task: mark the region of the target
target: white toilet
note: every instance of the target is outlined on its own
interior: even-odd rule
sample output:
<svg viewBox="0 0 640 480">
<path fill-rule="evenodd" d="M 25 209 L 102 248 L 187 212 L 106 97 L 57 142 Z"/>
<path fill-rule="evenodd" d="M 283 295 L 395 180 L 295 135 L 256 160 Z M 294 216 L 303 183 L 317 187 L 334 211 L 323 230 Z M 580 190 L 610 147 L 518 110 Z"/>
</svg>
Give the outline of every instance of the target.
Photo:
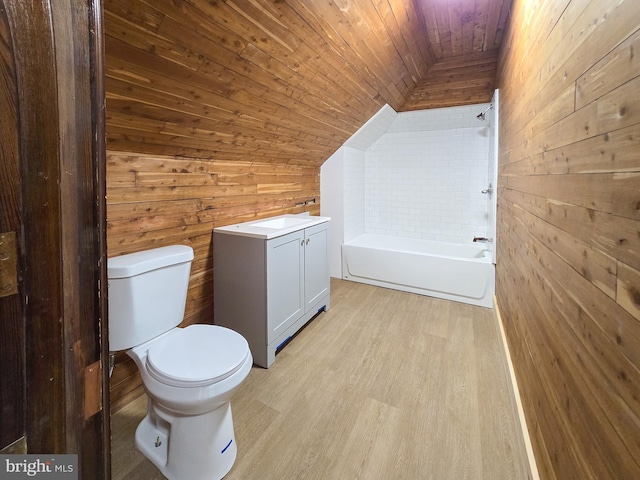
<svg viewBox="0 0 640 480">
<path fill-rule="evenodd" d="M 200 324 L 179 328 L 184 315 L 193 250 L 186 246 L 168 246 L 108 259 L 109 297 L 109 339 L 111 352 L 125 350 L 136 362 L 149 399 L 147 415 L 138 426 L 135 437 L 137 448 L 168 478 L 174 480 L 221 479 L 232 467 L 237 454 L 230 404 L 231 397 L 250 371 L 253 361 L 247 341 L 237 332 L 218 326 Z"/>
</svg>

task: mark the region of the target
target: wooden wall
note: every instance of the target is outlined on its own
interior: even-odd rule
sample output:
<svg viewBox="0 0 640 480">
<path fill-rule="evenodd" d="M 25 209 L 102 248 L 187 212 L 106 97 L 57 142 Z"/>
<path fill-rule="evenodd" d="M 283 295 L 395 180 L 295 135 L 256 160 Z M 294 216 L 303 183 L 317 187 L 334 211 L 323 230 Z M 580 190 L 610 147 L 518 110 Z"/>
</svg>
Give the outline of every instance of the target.
<svg viewBox="0 0 640 480">
<path fill-rule="evenodd" d="M 105 0 L 108 138 L 110 148 L 117 151 L 233 160 L 320 165 L 349 137 L 386 103 L 396 109 L 400 108 L 408 94 L 425 75 L 433 60 L 426 38 L 424 23 L 409 2 L 267 2 L 150 1 Z"/>
<path fill-rule="evenodd" d="M 495 78 L 499 51 L 495 50 L 448 58 L 434 63 L 428 71 L 428 76 L 418 84 L 402 107 L 401 111 L 421 110 L 435 108 L 442 108 L 491 102 L 496 86 Z"/>
<path fill-rule="evenodd" d="M 192 267 L 184 324 L 201 323 L 213 323 L 213 255 L 212 232 L 214 227 L 287 213 L 308 212 L 313 215 L 320 214 L 319 173 L 315 166 L 216 160 L 202 160 L 188 157 L 139 155 L 114 151 L 108 153 L 107 166 L 108 227 L 107 234 L 108 251 L 111 256 L 167 245 L 178 244 L 190 245 L 194 250 L 195 257 Z M 119 354 L 111 383 L 112 405 L 117 409 L 139 394 L 141 382 L 134 363 L 124 354 Z"/>
<path fill-rule="evenodd" d="M 319 213 L 319 167 L 337 148 L 386 103 L 398 109 L 434 60 L 426 40 L 423 18 L 406 2 L 359 2 L 358 9 L 326 2 L 222 2 L 154 0 L 105 0 L 107 128 L 108 250 L 110 256 L 176 243 L 191 245 L 195 250 L 185 323 L 212 322 L 212 229 L 216 226 L 285 213 Z M 140 380 L 131 361 L 119 354 L 112 381 L 112 400 L 116 408 L 139 393 Z"/>
<path fill-rule="evenodd" d="M 19 0 L 0 0 L 0 98 L 0 122 L 2 134 L 0 152 L 0 231 L 14 230 L 15 250 L 3 246 L 0 257 L 17 256 L 17 289 L 0 304 L 0 383 L 2 417 L 0 421 L 1 448 L 9 441 L 17 440 L 5 453 L 78 453 L 77 478 L 109 479 L 109 406 L 104 404 L 102 360 L 107 356 L 104 325 L 106 292 L 104 193 L 105 167 L 101 10 L 99 0 L 65 0 L 26 2 Z M 0 275 L 8 272 L 3 264 Z"/>
<path fill-rule="evenodd" d="M 217 226 L 286 213 L 320 213 L 319 169 L 321 164 L 386 103 L 398 109 L 433 61 L 421 18 L 410 3 L 358 1 L 357 8 L 325 2 L 224 2 L 153 0 L 105 0 L 107 128 L 108 250 L 110 256 L 176 243 L 191 245 L 195 250 L 185 323 L 212 322 L 212 229 Z M 112 399 L 116 407 L 139 392 L 140 381 L 132 363 L 120 354 L 112 380 Z"/>
<path fill-rule="evenodd" d="M 424 78 L 420 80 L 410 94 L 400 111 L 406 111 L 457 106 L 490 102 L 496 87 L 495 76 L 499 50 L 503 40 L 505 27 L 509 17 L 512 0 L 477 1 L 473 0 L 420 0 L 417 5 L 424 21 L 430 48 L 433 53 L 434 61 Z"/>
<path fill-rule="evenodd" d="M 400 112 L 414 88 L 429 77 L 435 58 L 426 25 L 435 22 L 432 29 L 447 28 L 435 41 L 441 67 L 460 68 L 460 61 L 451 66 L 445 57 L 464 53 L 469 70 L 458 69 L 446 92 L 459 103 L 455 90 L 467 89 L 458 72 L 476 75 L 488 65 L 495 69 L 495 53 L 510 0 L 490 3 L 460 0 L 446 14 L 457 26 L 451 36 L 443 16 L 432 17 L 439 2 L 423 5 L 421 1 L 388 0 L 343 0 L 336 2 L 276 2 L 269 0 L 245 2 L 190 0 L 104 0 L 107 118 L 108 254 L 112 256 L 179 242 L 194 247 L 195 253 L 185 323 L 212 322 L 212 229 L 216 226 L 284 213 L 319 212 L 319 166 L 386 103 Z M 136 393 L 139 383 L 134 366 L 120 354 L 112 381 L 112 398 L 117 405 Z M 487 89 L 490 75 L 482 78 L 482 88 Z M 489 62 L 482 53 L 491 50 Z"/>
<path fill-rule="evenodd" d="M 640 479 L 640 55 L 640 2 L 600 0 L 544 0 L 536 2 L 517 0 L 497 71 L 501 102 L 498 232 L 497 299 L 504 321 L 540 474 L 543 479 Z"/>
</svg>

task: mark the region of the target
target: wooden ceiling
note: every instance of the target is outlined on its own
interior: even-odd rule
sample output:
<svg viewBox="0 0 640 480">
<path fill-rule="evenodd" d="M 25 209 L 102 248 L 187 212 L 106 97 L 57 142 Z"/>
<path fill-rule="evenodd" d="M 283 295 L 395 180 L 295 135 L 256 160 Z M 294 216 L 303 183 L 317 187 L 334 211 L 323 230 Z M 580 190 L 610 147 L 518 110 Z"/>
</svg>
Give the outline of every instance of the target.
<svg viewBox="0 0 640 480">
<path fill-rule="evenodd" d="M 407 99 L 401 110 L 416 110 L 488 102 L 495 87 L 495 77 L 499 50 L 513 0 L 416 0 L 416 4 L 422 15 L 427 32 L 429 47 L 435 60 L 425 77 L 418 84 Z"/>
<path fill-rule="evenodd" d="M 485 52 L 497 52 L 500 46 L 512 1 L 500 0 L 416 0 L 423 16 L 427 31 L 429 43 L 436 61 L 449 58 Z"/>
<path fill-rule="evenodd" d="M 196 0 L 104 0 L 106 45 L 107 133 L 109 150 L 116 151 L 236 160 L 246 160 L 319 166 L 385 103 L 398 111 L 485 102 L 491 97 L 498 49 L 512 0 L 350 0 L 326 1 L 238 0 L 218 1 Z"/>
</svg>

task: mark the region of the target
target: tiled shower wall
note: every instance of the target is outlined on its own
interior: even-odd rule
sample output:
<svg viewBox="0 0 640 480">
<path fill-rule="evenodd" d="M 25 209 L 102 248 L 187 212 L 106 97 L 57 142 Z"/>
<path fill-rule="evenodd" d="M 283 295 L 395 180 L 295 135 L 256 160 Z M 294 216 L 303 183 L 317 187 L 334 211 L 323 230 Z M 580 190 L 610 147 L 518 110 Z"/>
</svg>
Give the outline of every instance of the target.
<svg viewBox="0 0 640 480">
<path fill-rule="evenodd" d="M 489 122 L 477 120 L 476 116 L 486 108 L 487 104 L 452 108 L 400 113 L 385 133 L 364 152 L 364 226 L 365 232 L 459 243 L 468 243 L 476 236 L 487 236 L 488 195 L 480 193 L 489 185 Z M 348 192 L 350 182 L 356 183 L 357 171 L 347 172 L 349 162 L 345 162 L 345 187 Z"/>
<path fill-rule="evenodd" d="M 365 233 L 365 219 L 364 198 L 365 184 L 364 180 L 365 164 L 365 152 L 354 148 L 344 147 L 343 151 L 344 185 L 344 242 L 348 241 L 364 233 Z"/>
</svg>

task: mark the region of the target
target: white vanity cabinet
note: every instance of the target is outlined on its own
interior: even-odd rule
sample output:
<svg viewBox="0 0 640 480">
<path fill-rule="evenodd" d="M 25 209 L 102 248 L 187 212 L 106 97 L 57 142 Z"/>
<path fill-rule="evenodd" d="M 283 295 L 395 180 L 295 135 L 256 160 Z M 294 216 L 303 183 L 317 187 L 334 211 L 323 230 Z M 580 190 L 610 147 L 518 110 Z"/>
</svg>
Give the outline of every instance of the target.
<svg viewBox="0 0 640 480">
<path fill-rule="evenodd" d="M 214 323 L 234 330 L 242 334 L 248 341 L 256 364 L 267 368 L 274 362 L 276 351 L 313 317 L 320 312 L 329 309 L 328 217 L 305 217 L 310 221 L 287 229 L 280 235 L 282 229 L 270 228 L 273 232 L 255 234 L 259 222 L 249 222 L 253 235 L 246 234 L 248 230 L 236 225 L 214 229 Z"/>
</svg>

